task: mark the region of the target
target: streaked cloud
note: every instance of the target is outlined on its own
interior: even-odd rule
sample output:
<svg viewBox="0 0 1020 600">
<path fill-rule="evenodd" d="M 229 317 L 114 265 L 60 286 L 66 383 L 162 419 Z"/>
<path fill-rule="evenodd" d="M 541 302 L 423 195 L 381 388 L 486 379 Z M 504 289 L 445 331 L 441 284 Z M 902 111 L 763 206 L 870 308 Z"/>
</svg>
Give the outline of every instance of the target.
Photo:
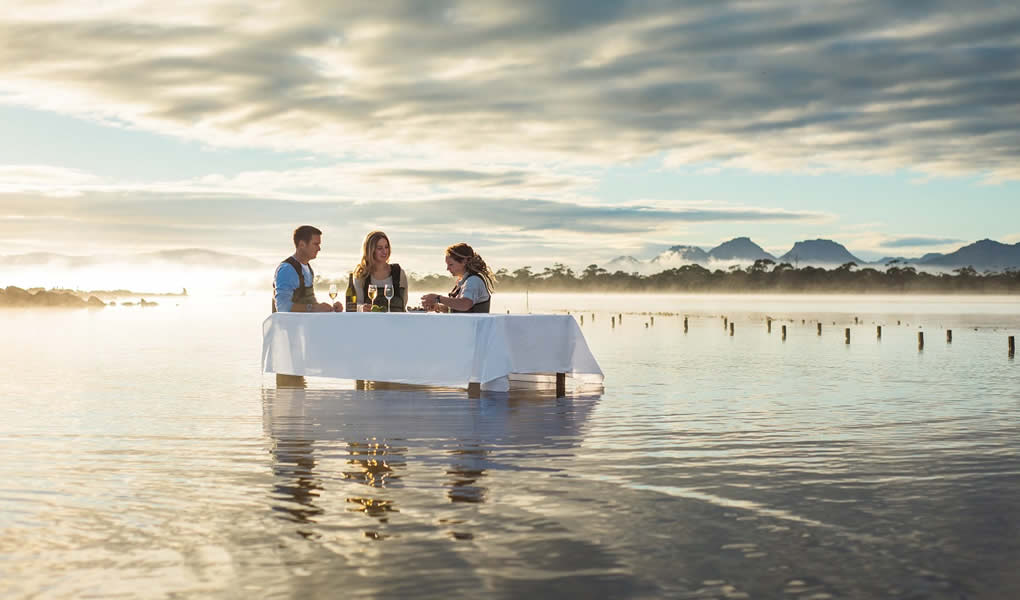
<svg viewBox="0 0 1020 600">
<path fill-rule="evenodd" d="M 455 166 L 446 177 L 470 176 L 478 162 L 547 161 L 594 166 L 646 156 L 666 155 L 668 164 L 774 172 L 885 172 L 906 169 L 934 175 L 978 174 L 993 180 L 1020 179 L 1017 117 L 1020 17 L 1014 5 L 991 0 L 897 3 L 880 1 L 754 2 L 546 2 L 538 0 L 354 3 L 301 1 L 270 3 L 199 2 L 163 3 L 125 0 L 83 10 L 80 2 L 51 2 L 0 9 L 1 101 L 82 115 L 119 127 L 140 128 L 225 146 L 252 146 L 307 150 L 361 160 L 438 156 Z"/>
<path fill-rule="evenodd" d="M 588 260 L 595 245 L 608 255 L 620 248 L 642 248 L 651 241 L 672 241 L 687 225 L 713 223 L 751 224 L 824 222 L 832 218 L 825 213 L 709 203 L 647 201 L 623 205 L 595 203 L 589 199 L 572 201 L 511 195 L 515 187 L 504 188 L 503 193 L 471 194 L 480 179 L 484 185 L 504 175 L 478 176 L 472 172 L 458 173 L 452 178 L 461 193 L 452 195 L 449 188 L 434 189 L 433 181 L 449 182 L 451 173 L 388 171 L 370 174 L 392 180 L 411 200 L 393 198 L 324 200 L 317 190 L 306 200 L 255 194 L 256 184 L 243 177 L 172 185 L 155 183 L 150 190 L 139 184 L 113 184 L 106 188 L 90 182 L 73 193 L 57 197 L 28 193 L 0 194 L 0 246 L 45 251 L 62 244 L 70 248 L 89 248 L 102 244 L 130 252 L 161 250 L 170 247 L 202 247 L 269 259 L 288 246 L 289 231 L 297 223 L 312 223 L 324 229 L 332 240 L 343 239 L 345 261 L 359 250 L 360 237 L 373 228 L 383 228 L 393 236 L 395 245 L 414 250 L 421 269 L 432 268 L 427 258 L 458 238 L 485 244 L 491 254 L 515 264 L 555 252 L 559 261 Z M 400 181 L 418 186 L 411 190 L 401 187 Z M 242 181 L 246 184 L 232 189 L 230 182 Z M 511 177 L 527 179 L 527 173 L 515 173 Z"/>
<path fill-rule="evenodd" d="M 911 236 L 885 240 L 881 245 L 886 248 L 911 248 L 933 246 L 943 246 L 953 244 L 958 244 L 964 241 L 956 238 L 944 238 L 920 236 Z"/>
</svg>

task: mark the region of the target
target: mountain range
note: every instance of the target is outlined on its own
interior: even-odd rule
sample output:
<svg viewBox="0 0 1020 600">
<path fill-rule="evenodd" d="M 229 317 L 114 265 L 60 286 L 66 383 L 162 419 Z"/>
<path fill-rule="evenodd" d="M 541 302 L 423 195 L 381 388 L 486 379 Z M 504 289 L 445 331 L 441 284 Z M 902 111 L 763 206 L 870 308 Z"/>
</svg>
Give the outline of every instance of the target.
<svg viewBox="0 0 1020 600">
<path fill-rule="evenodd" d="M 785 262 L 798 267 L 819 266 L 829 268 L 851 262 L 863 267 L 884 268 L 892 262 L 900 266 L 912 266 L 920 270 L 949 270 L 970 266 L 979 272 L 1020 269 L 1020 243 L 1010 245 L 988 239 L 981 240 L 962 247 L 951 253 L 929 253 L 917 258 L 887 257 L 871 262 L 859 259 L 843 245 L 831 240 L 820 239 L 799 241 L 787 252 L 777 258 L 747 237 L 737 237 L 708 250 L 692 245 L 674 245 L 648 260 L 642 260 L 632 256 L 619 256 L 599 266 L 611 272 L 652 274 L 690 264 L 697 264 L 712 269 L 725 269 L 735 264 L 748 265 L 759 259 L 772 260 L 778 264 Z M 128 265 L 157 270 L 164 266 L 204 267 L 249 272 L 271 272 L 270 265 L 249 257 L 203 249 L 182 249 L 110 256 L 74 256 L 41 252 L 0 256 L 0 264 L 17 269 L 59 268 L 76 269 L 114 265 Z"/>
<path fill-rule="evenodd" d="M 781 263 L 785 262 L 797 266 L 814 266 L 831 267 L 853 262 L 860 266 L 884 267 L 893 262 L 921 269 L 945 270 L 970 266 L 979 272 L 1020 269 L 1020 243 L 1010 245 L 987 239 L 964 246 L 951 253 L 929 253 L 917 258 L 897 257 L 885 257 L 877 261 L 870 262 L 859 259 L 840 243 L 824 239 L 797 241 L 790 250 L 777 258 L 746 237 L 737 237 L 707 251 L 697 246 L 685 245 L 673 246 L 645 262 L 632 256 L 615 257 L 602 267 L 610 271 L 653 273 L 690 264 L 697 264 L 710 268 L 725 268 L 733 264 L 750 264 L 759 259 L 766 259 Z"/>
</svg>

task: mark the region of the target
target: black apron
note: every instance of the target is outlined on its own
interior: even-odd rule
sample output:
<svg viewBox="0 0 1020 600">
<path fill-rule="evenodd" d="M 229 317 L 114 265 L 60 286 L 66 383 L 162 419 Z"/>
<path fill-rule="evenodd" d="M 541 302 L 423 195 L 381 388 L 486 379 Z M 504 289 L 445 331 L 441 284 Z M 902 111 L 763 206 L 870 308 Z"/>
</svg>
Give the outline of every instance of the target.
<svg viewBox="0 0 1020 600">
<path fill-rule="evenodd" d="M 390 312 L 406 312 L 406 302 L 407 288 L 400 288 L 401 274 L 401 268 L 399 264 L 391 264 L 391 276 L 394 294 L 390 306 Z M 381 286 L 377 286 L 377 295 L 373 303 L 374 306 L 381 306 L 384 310 L 387 306 L 387 302 L 384 296 L 384 290 Z M 368 300 L 368 289 L 371 279 L 371 274 L 367 274 L 363 282 L 362 297 Z"/>
</svg>

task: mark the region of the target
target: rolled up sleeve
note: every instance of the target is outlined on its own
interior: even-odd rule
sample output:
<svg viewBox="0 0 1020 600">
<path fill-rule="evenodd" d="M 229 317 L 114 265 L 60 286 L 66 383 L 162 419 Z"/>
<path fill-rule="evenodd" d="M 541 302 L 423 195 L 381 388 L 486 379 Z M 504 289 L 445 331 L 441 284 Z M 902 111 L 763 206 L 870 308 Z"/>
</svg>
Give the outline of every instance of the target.
<svg viewBox="0 0 1020 600">
<path fill-rule="evenodd" d="M 277 310 L 281 312 L 288 312 L 292 310 L 294 292 L 299 286 L 299 278 L 294 268 L 290 264 L 282 263 L 278 266 L 275 276 L 275 297 Z"/>
</svg>

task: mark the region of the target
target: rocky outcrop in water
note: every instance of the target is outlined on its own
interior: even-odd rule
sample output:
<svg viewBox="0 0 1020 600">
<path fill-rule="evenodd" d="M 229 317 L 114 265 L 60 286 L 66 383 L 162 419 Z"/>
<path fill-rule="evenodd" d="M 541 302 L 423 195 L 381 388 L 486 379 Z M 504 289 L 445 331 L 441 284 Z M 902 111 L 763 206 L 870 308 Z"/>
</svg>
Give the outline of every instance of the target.
<svg viewBox="0 0 1020 600">
<path fill-rule="evenodd" d="M 43 290 L 32 292 L 13 286 L 8 286 L 7 288 L 0 290 L 0 307 L 13 308 L 29 308 L 36 307 L 59 308 L 103 308 L 106 304 L 95 296 L 91 296 L 86 300 L 70 292 L 51 291 Z"/>
<path fill-rule="evenodd" d="M 151 306 L 158 306 L 158 303 L 153 301 L 146 301 L 143 297 L 139 302 L 135 303 L 130 301 L 122 302 L 121 306 L 140 306 L 144 307 Z"/>
</svg>

